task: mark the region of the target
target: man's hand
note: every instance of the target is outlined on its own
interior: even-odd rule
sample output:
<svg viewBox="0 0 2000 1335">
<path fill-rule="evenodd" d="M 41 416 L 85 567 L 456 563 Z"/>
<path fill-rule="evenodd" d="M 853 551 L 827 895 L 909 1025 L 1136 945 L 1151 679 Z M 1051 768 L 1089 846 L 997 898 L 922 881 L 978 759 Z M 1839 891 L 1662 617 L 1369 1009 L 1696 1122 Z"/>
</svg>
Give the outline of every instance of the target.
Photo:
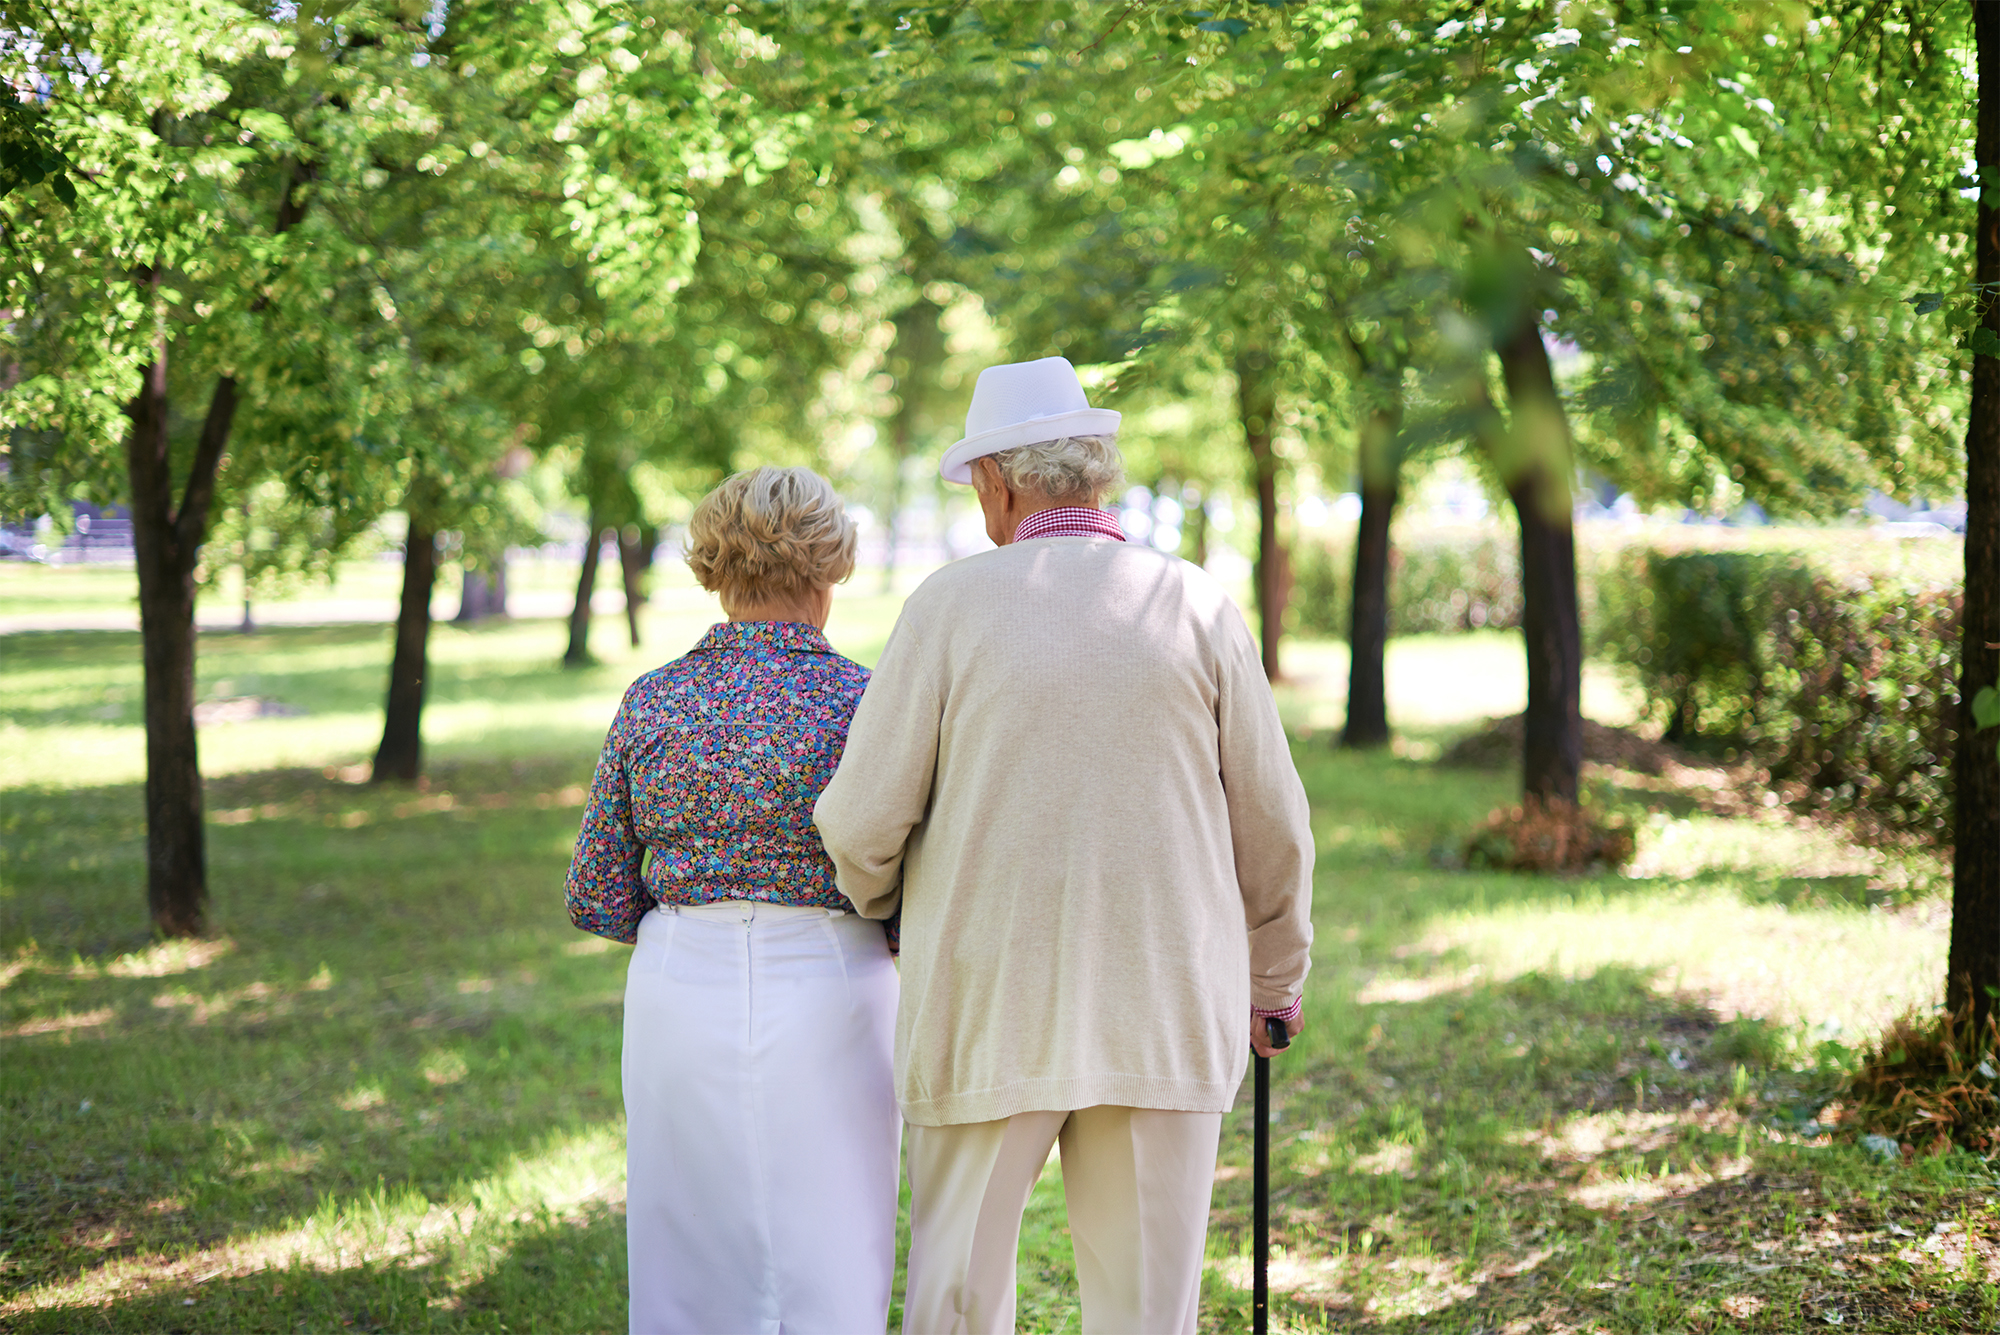
<svg viewBox="0 0 2000 1335">
<path fill-rule="evenodd" d="M 1257 1056 L 1269 1058 L 1284 1050 L 1270 1047 L 1266 1030 L 1266 1017 L 1253 1016 L 1251 1039 L 1253 1049 Z M 1295 1037 L 1304 1029 L 1302 1016 L 1289 1020 L 1286 1027 L 1288 1035 Z"/>
</svg>

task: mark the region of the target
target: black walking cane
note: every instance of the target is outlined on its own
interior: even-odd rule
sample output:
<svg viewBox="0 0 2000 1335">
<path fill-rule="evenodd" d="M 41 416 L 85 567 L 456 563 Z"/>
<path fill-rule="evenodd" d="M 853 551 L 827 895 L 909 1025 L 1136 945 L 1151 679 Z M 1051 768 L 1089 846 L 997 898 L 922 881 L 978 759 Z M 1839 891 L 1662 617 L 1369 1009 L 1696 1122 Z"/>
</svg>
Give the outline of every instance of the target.
<svg viewBox="0 0 2000 1335">
<path fill-rule="evenodd" d="M 1269 1163 L 1270 1131 L 1269 1059 L 1258 1054 L 1255 1058 L 1254 1135 L 1254 1253 L 1252 1325 L 1254 1335 L 1267 1335 L 1268 1322 Z M 1289 1046 L 1290 1037 L 1285 1021 L 1276 1017 L 1265 1017 L 1268 1044 L 1276 1050 Z"/>
</svg>

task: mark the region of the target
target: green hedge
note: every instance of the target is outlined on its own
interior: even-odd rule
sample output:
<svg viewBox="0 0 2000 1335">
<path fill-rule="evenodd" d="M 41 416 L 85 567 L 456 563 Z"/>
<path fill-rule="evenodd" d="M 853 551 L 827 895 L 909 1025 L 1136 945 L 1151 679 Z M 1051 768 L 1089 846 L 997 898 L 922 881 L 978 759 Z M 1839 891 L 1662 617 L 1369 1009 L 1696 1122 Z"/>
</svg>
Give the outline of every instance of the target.
<svg viewBox="0 0 2000 1335">
<path fill-rule="evenodd" d="M 1486 534 L 1464 535 L 1438 534 L 1413 539 L 1391 549 L 1390 630 L 1391 635 L 1461 632 L 1489 627 L 1518 627 L 1521 608 L 1517 547 L 1512 539 Z M 1292 552 L 1293 586 L 1287 613 L 1287 628 L 1306 635 L 1345 639 L 1351 626 L 1352 545 L 1301 541 Z"/>
<path fill-rule="evenodd" d="M 1950 755 L 1954 739 L 1956 643 L 1962 596 L 1957 588 L 1890 579 L 1838 578 L 1799 553 L 1633 551 L 1597 574 L 1589 617 L 1599 650 L 1634 667 L 1655 715 L 1673 741 L 1704 739 L 1740 747 L 1770 771 L 1772 782 L 1795 808 L 1847 811 L 1879 826 L 1947 842 L 1950 828 Z"/>
<path fill-rule="evenodd" d="M 1945 842 L 1950 838 L 1950 755 L 1955 738 L 1957 630 L 1962 594 L 1936 571 L 1863 565 L 1883 558 L 1829 546 L 1821 551 L 1672 551 L 1627 546 L 1579 547 L 1579 598 L 1590 656 L 1634 667 L 1655 720 L 1671 740 L 1735 748 L 1769 770 L 1772 783 L 1795 809 L 1848 811 L 1874 827 Z M 1445 531 L 1409 539 L 1392 551 L 1390 634 L 1444 633 L 1520 624 L 1517 553 L 1510 536 Z M 1288 629 L 1343 639 L 1349 631 L 1351 545 L 1302 541 L 1295 550 Z"/>
</svg>

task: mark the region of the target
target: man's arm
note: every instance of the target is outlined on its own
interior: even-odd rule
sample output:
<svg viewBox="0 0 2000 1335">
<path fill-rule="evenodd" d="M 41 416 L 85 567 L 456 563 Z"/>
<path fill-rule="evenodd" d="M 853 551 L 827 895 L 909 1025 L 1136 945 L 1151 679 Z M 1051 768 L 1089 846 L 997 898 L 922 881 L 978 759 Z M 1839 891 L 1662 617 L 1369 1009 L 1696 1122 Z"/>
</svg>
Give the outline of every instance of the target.
<svg viewBox="0 0 2000 1335">
<path fill-rule="evenodd" d="M 814 821 L 835 868 L 838 887 L 864 918 L 887 919 L 901 904 L 900 873 L 908 836 L 927 811 L 936 763 L 942 701 L 935 674 L 905 613 L 891 636 L 853 718 L 837 770 L 815 804 Z"/>
<path fill-rule="evenodd" d="M 1249 932 L 1253 1012 L 1259 1025 L 1263 1016 L 1279 1016 L 1296 1033 L 1312 942 L 1311 899 L 1314 850 L 1308 805 L 1273 698 L 1247 627 L 1234 617 L 1221 649 L 1221 690 L 1218 711 L 1221 774 L 1227 800 L 1235 865 Z"/>
</svg>

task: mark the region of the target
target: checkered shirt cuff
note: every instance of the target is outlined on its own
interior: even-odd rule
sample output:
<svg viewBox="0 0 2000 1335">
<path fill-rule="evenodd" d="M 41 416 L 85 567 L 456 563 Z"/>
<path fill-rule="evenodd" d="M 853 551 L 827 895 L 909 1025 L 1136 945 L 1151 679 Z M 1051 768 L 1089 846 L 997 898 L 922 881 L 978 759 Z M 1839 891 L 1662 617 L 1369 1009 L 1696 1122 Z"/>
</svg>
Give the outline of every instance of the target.
<svg viewBox="0 0 2000 1335">
<path fill-rule="evenodd" d="M 1282 1009 L 1253 1008 L 1253 1018 L 1277 1018 L 1289 1024 L 1299 1018 L 1302 1013 L 1303 997 L 1302 995 Z"/>
</svg>

